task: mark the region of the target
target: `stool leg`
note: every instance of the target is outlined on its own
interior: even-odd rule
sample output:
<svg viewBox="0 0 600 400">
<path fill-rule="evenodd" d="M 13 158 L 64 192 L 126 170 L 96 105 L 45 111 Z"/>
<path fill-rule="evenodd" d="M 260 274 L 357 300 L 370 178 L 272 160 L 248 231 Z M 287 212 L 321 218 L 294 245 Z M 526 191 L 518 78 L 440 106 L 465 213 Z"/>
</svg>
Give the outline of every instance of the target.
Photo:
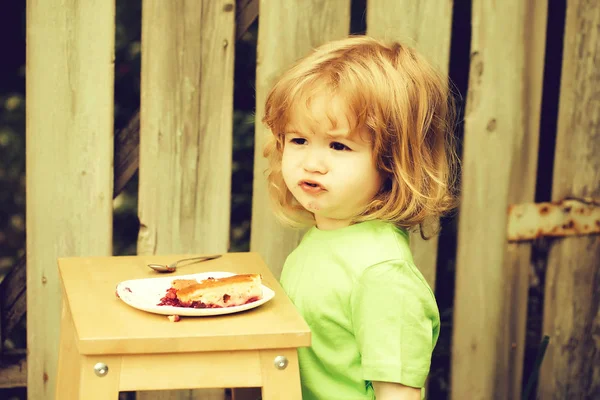
<svg viewBox="0 0 600 400">
<path fill-rule="evenodd" d="M 260 351 L 261 369 L 263 382 L 262 391 L 262 400 L 278 400 L 282 399 L 291 400 L 302 400 L 297 352 L 294 347 L 294 349 L 266 350 Z M 288 364 L 284 369 L 278 369 L 275 365 L 275 358 L 279 356 L 283 356 L 287 358 Z"/>
<path fill-rule="evenodd" d="M 76 340 L 76 334 L 68 305 L 63 301 L 61 320 L 61 328 L 56 390 L 56 400 L 118 400 L 121 361 L 121 356 L 84 356 L 79 353 Z M 108 373 L 101 378 L 95 374 L 94 367 L 97 362 L 102 362 L 108 365 Z"/>
<path fill-rule="evenodd" d="M 63 300 L 61 319 L 60 344 L 58 362 L 56 390 L 56 400 L 69 399 L 75 399 L 79 390 L 80 374 L 79 376 L 81 358 L 76 343 L 75 332 L 70 311 L 67 304 Z"/>
<path fill-rule="evenodd" d="M 81 367 L 80 371 L 79 400 L 118 400 L 122 358 L 119 356 L 111 356 L 96 355 L 92 356 L 83 356 L 80 365 Z M 108 372 L 103 376 L 98 376 L 93 367 L 98 363 L 102 363 L 108 365 Z"/>
</svg>

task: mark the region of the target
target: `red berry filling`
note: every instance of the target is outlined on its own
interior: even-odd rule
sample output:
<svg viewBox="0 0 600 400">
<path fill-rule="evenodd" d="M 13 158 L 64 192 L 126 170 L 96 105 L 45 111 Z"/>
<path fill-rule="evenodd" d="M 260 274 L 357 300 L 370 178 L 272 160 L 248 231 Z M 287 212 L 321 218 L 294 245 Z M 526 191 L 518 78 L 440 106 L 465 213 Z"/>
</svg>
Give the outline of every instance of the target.
<svg viewBox="0 0 600 400">
<path fill-rule="evenodd" d="M 190 303 L 185 303 L 180 301 L 177 297 L 177 289 L 173 288 L 169 288 L 166 292 L 165 296 L 162 297 L 157 305 L 160 306 L 168 306 L 190 308 L 202 309 L 207 308 L 224 308 L 220 306 L 213 304 L 208 305 L 200 301 L 194 301 Z M 245 304 L 249 304 L 260 299 L 257 297 L 253 297 L 247 300 Z M 224 301 L 227 302 L 231 296 L 224 294 Z"/>
</svg>

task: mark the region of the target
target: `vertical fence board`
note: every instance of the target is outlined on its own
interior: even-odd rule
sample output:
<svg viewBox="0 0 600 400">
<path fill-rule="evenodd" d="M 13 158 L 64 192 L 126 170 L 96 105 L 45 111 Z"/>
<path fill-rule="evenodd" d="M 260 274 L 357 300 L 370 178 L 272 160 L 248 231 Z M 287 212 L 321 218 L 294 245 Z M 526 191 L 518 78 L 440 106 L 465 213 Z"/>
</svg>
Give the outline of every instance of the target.
<svg viewBox="0 0 600 400">
<path fill-rule="evenodd" d="M 367 31 L 368 35 L 390 40 L 397 40 L 412 47 L 416 48 L 441 72 L 447 75 L 449 66 L 452 14 L 452 0 L 436 1 L 435 0 L 415 2 L 408 0 L 367 0 Z M 418 233 L 411 233 L 411 247 L 416 264 L 433 289 L 435 285 L 438 239 L 437 235 L 425 242 Z"/>
<path fill-rule="evenodd" d="M 56 263 L 57 257 L 72 256 L 106 256 L 111 255 L 113 171 L 113 114 L 115 11 L 114 1 L 67 2 L 55 0 L 27 0 L 26 138 L 27 232 L 27 296 L 28 398 L 38 400 L 55 398 L 56 367 L 58 352 L 61 296 Z"/>
<path fill-rule="evenodd" d="M 328 41 L 345 37 L 349 34 L 350 0 L 333 0 L 325 2 L 316 0 L 298 0 L 282 2 L 261 0 L 259 25 L 256 84 L 256 105 L 255 154 L 251 238 L 251 250 L 259 253 L 276 276 L 279 277 L 285 259 L 297 244 L 301 235 L 300 231 L 283 227 L 273 216 L 268 198 L 265 170 L 268 162 L 263 157 L 263 148 L 269 132 L 261 122 L 264 111 L 264 103 L 271 86 L 279 75 L 296 60 L 305 55 L 313 48 Z"/>
<path fill-rule="evenodd" d="M 459 227 L 453 333 L 451 395 L 452 399 L 510 399 L 519 397 L 521 377 L 527 303 L 528 275 L 530 247 L 526 245 L 508 247 L 506 238 L 507 210 L 510 203 L 532 201 L 534 197 L 545 39 L 546 5 L 544 1 L 526 2 L 515 0 L 503 2 L 501 7 L 491 0 L 474 0 L 470 74 L 465 121 L 465 143 L 463 157 L 462 201 Z"/>
<path fill-rule="evenodd" d="M 600 399 L 600 343 L 597 336 L 600 331 L 600 237 L 595 235 L 560 239 L 552 244 L 548 259 L 544 305 L 543 331 L 550 336 L 550 343 L 542 366 L 538 391 L 539 399 Z M 600 23 L 600 3 L 596 1 L 571 0 L 567 2 L 557 133 L 552 196 L 553 200 L 560 200 L 566 197 L 600 197 L 600 82 L 600 69 L 597 61 L 600 57 L 600 40 L 598 27 Z"/>
<path fill-rule="evenodd" d="M 138 254 L 211 253 L 227 252 L 229 246 L 229 239 L 232 151 L 234 26 L 235 10 L 229 0 L 180 0 L 174 1 L 144 0 L 142 12 L 142 76 L 140 122 L 139 214 L 141 227 L 138 239 Z M 138 399 L 191 399 L 224 398 L 224 390 L 189 390 L 173 392 L 140 392 Z"/>
<path fill-rule="evenodd" d="M 521 87 L 522 111 L 521 115 L 522 129 L 515 137 L 514 155 L 508 191 L 508 204 L 526 203 L 535 201 L 542 92 L 543 88 L 547 18 L 548 9 L 546 0 L 532 0 L 525 3 L 524 7 L 522 44 L 524 53 Z M 502 336 L 498 345 L 498 355 L 502 361 L 496 371 L 495 389 L 497 398 L 519 399 L 522 393 L 523 371 L 527 325 L 527 317 L 530 267 L 531 261 L 531 244 L 527 242 L 507 244 L 503 267 L 505 275 L 504 312 L 500 325 L 502 329 L 498 331 Z"/>
<path fill-rule="evenodd" d="M 142 73 L 140 139 L 140 178 L 139 211 L 141 227 L 138 243 L 138 254 L 153 254 L 173 252 L 222 252 L 228 249 L 229 232 L 232 140 L 234 10 L 225 6 L 226 1 L 191 1 L 179 0 L 172 2 L 145 0 L 143 4 L 142 23 Z"/>
</svg>

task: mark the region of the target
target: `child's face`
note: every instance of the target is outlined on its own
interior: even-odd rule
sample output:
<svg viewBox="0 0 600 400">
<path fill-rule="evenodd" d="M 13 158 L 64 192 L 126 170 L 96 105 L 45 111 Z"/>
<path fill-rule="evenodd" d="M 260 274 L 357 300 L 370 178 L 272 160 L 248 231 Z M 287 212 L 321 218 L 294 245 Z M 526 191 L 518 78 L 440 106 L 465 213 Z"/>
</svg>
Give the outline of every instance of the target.
<svg viewBox="0 0 600 400">
<path fill-rule="evenodd" d="M 282 174 L 288 188 L 297 200 L 304 208 L 313 213 L 318 227 L 325 230 L 340 228 L 349 225 L 352 218 L 361 213 L 377 193 L 383 181 L 375 165 L 368 130 L 363 128 L 351 134 L 345 103 L 338 97 L 322 95 L 313 98 L 308 108 L 296 107 L 291 114 L 289 123 L 286 129 L 285 142 L 282 161 Z"/>
</svg>

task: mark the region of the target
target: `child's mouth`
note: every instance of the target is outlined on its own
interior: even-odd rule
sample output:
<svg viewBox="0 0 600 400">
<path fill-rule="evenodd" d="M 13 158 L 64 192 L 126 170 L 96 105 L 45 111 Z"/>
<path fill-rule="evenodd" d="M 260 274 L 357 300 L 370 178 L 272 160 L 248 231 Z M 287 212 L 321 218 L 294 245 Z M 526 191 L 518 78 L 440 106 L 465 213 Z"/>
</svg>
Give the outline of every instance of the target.
<svg viewBox="0 0 600 400">
<path fill-rule="evenodd" d="M 325 190 L 319 183 L 312 181 L 302 181 L 298 184 L 303 190 L 304 191 L 311 194 L 315 194 Z"/>
</svg>

